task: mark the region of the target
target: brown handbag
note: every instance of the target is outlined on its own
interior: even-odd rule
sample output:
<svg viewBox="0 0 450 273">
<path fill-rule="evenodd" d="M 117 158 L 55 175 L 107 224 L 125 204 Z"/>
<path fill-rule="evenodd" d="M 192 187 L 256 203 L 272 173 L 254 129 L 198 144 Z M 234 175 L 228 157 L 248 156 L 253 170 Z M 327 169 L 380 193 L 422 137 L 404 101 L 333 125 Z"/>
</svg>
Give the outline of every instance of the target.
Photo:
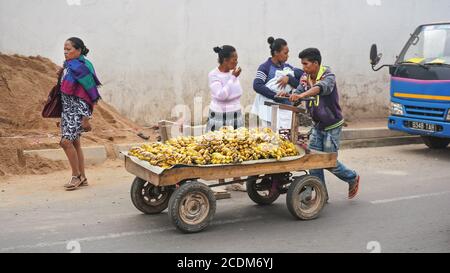
<svg viewBox="0 0 450 273">
<path fill-rule="evenodd" d="M 62 68 L 58 75 L 58 81 L 56 85 L 50 90 L 47 101 L 46 102 L 42 111 L 42 117 L 47 118 L 59 118 L 61 117 L 62 107 L 60 90 L 61 84 L 61 80 L 63 72 Z"/>
</svg>

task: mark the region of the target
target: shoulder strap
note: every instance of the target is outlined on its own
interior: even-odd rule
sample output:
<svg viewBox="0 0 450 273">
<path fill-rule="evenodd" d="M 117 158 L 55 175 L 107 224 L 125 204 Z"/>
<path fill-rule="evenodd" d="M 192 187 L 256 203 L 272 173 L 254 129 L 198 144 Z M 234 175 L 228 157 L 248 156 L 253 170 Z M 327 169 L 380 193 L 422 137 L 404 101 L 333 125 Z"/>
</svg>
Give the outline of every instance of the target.
<svg viewBox="0 0 450 273">
<path fill-rule="evenodd" d="M 58 80 L 57 84 L 60 85 L 61 83 L 64 69 L 63 67 L 62 70 L 61 68 L 58 74 Z"/>
</svg>

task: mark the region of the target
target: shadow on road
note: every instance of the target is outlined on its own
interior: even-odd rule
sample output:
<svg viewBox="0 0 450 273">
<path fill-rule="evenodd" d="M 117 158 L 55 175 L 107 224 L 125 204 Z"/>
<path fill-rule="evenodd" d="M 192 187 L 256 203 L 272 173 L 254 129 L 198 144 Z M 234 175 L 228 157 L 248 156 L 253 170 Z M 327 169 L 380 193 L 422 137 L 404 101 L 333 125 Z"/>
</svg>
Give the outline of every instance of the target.
<svg viewBox="0 0 450 273">
<path fill-rule="evenodd" d="M 401 150 L 401 153 L 403 153 L 407 155 L 416 156 L 423 156 L 429 158 L 435 158 L 450 161 L 450 147 L 449 147 L 445 149 L 431 149 L 425 146 L 421 147 L 419 147 L 408 149 Z"/>
</svg>

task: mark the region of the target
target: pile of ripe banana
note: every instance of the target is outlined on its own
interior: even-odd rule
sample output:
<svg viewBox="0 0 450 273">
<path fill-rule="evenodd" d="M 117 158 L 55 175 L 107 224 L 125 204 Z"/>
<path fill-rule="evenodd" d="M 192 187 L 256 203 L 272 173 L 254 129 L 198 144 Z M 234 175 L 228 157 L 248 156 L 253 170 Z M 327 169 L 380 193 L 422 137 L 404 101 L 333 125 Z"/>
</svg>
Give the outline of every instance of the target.
<svg viewBox="0 0 450 273">
<path fill-rule="evenodd" d="M 177 164 L 194 165 L 224 164 L 239 163 L 244 161 L 273 158 L 279 160 L 283 157 L 299 155 L 298 151 L 294 144 L 282 138 L 269 128 L 259 129 L 252 129 L 240 128 L 235 130 L 231 127 L 222 127 L 220 130 L 208 133 L 204 135 L 195 137 L 191 136 L 185 136 L 171 139 L 163 143 L 160 142 L 145 144 L 139 147 L 134 147 L 130 149 L 129 154 L 143 160 L 147 161 L 152 165 L 167 168 Z"/>
</svg>

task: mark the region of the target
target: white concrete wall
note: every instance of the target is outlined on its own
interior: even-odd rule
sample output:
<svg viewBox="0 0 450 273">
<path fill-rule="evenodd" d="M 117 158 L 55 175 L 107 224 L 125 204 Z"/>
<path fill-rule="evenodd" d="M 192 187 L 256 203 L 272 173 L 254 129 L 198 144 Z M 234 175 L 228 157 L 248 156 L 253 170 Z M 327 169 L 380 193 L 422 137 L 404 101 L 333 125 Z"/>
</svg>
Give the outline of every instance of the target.
<svg viewBox="0 0 450 273">
<path fill-rule="evenodd" d="M 299 65 L 298 52 L 305 47 L 315 46 L 322 50 L 325 64 L 331 66 L 337 74 L 345 115 L 350 118 L 361 117 L 382 117 L 386 115 L 388 100 L 388 74 L 386 70 L 376 73 L 371 71 L 369 64 L 369 47 L 375 41 L 384 55 L 383 62 L 392 62 L 416 26 L 423 23 L 450 20 L 450 0 L 425 1 L 421 0 L 311 0 L 229 0 L 225 1 L 203 0 L 0 0 L 0 51 L 4 53 L 15 53 L 48 57 L 57 63 L 63 63 L 63 41 L 70 36 L 80 36 L 91 50 L 90 56 L 104 85 L 101 91 L 103 98 L 132 119 L 148 124 L 170 117 L 173 106 L 181 104 L 193 105 L 194 97 L 201 97 L 205 108 L 209 102 L 209 92 L 207 84 L 207 73 L 216 66 L 216 56 L 211 49 L 216 45 L 233 44 L 238 50 L 240 65 L 243 69 L 241 80 L 245 93 L 242 100 L 244 106 L 252 103 L 255 94 L 251 87 L 257 67 L 270 55 L 266 40 L 269 35 L 287 39 L 291 52 L 289 62 L 294 65 Z"/>
</svg>

